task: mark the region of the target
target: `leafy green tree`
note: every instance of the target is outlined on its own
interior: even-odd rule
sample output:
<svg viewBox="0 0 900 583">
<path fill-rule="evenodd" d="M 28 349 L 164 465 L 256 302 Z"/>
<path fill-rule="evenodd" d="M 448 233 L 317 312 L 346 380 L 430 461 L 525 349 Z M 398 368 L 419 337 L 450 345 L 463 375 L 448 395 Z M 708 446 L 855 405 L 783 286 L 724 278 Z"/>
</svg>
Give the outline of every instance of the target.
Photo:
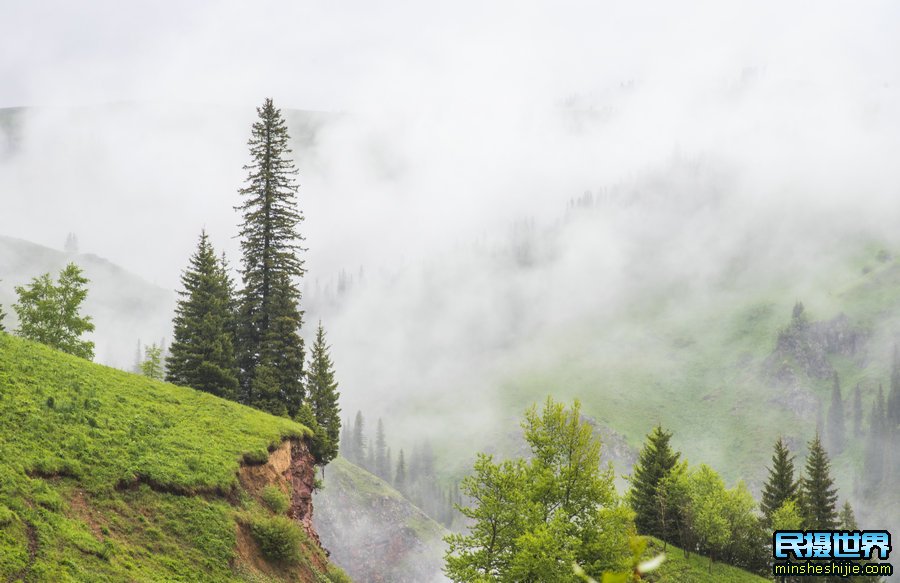
<svg viewBox="0 0 900 583">
<path fill-rule="evenodd" d="M 600 573 L 625 567 L 629 560 L 629 538 L 634 532 L 632 512 L 619 501 L 614 488 L 612 470 L 600 468 L 600 442 L 593 435 L 590 425 L 581 419 L 580 406 L 577 400 L 569 410 L 549 398 L 540 412 L 534 406 L 526 412 L 523 428 L 531 453 L 530 460 L 516 459 L 497 464 L 487 455 L 480 455 L 475 466 L 475 473 L 462 483 L 462 493 L 475 502 L 473 507 L 458 507 L 473 523 L 468 534 L 447 536 L 449 548 L 445 558 L 445 572 L 452 581 L 577 581 L 571 563 L 576 562 L 589 572 Z"/>
<path fill-rule="evenodd" d="M 630 479 L 631 487 L 628 493 L 628 501 L 635 514 L 635 523 L 639 533 L 662 538 L 669 533 L 664 533 L 659 512 L 657 493 L 660 482 L 673 471 L 681 454 L 674 451 L 669 444 L 672 434 L 663 430 L 658 424 L 648 436 L 636 462 Z"/>
<path fill-rule="evenodd" d="M 146 345 L 144 359 L 141 363 L 141 373 L 149 378 L 156 380 L 163 380 L 165 376 L 165 367 L 162 355 L 162 348 L 155 343 L 147 346 Z"/>
<path fill-rule="evenodd" d="M 787 499 L 783 505 L 771 513 L 771 526 L 772 530 L 802 530 L 803 526 L 803 517 L 796 501 L 792 499 Z"/>
<path fill-rule="evenodd" d="M 765 528 L 763 521 L 756 513 L 756 503 L 745 483 L 741 481 L 733 488 L 726 491 L 723 501 L 722 510 L 730 535 L 720 551 L 722 559 L 732 565 L 762 575 L 767 573 L 771 539 L 771 532 Z"/>
<path fill-rule="evenodd" d="M 687 519 L 686 514 L 690 501 L 686 478 L 687 468 L 687 462 L 678 462 L 672 470 L 660 480 L 656 493 L 657 513 L 661 535 L 660 536 L 664 543 L 663 549 L 665 552 L 669 540 L 680 540 L 684 529 L 683 522 Z"/>
<path fill-rule="evenodd" d="M 833 480 L 830 475 L 830 461 L 822 445 L 818 435 L 809 443 L 809 453 L 806 461 L 805 474 L 801 480 L 800 489 L 801 508 L 804 519 L 804 526 L 808 529 L 825 530 L 834 529 L 838 524 L 838 516 L 836 506 L 838 496 Z"/>
<path fill-rule="evenodd" d="M 704 464 L 689 475 L 689 488 L 691 503 L 693 510 L 693 522 L 694 532 L 700 549 L 709 556 L 709 567 L 710 571 L 714 560 L 726 544 L 731 533 L 725 511 L 726 500 L 725 487 L 721 479 L 715 471 Z"/>
<path fill-rule="evenodd" d="M 3 310 L 2 305 L 0 305 L 0 332 L 4 332 L 5 330 L 3 323 L 3 320 L 5 316 L 5 314 Z"/>
<path fill-rule="evenodd" d="M 218 259 L 206 233 L 202 230 L 197 248 L 181 278 L 182 287 L 176 307 L 174 321 L 174 337 L 167 362 L 167 381 L 177 384 L 187 386 L 233 400 L 238 398 L 238 370 L 234 348 L 234 334 L 236 321 L 234 291 L 224 258 Z"/>
<path fill-rule="evenodd" d="M 772 459 L 772 465 L 769 469 L 769 476 L 763 488 L 760 506 L 764 516 L 771 521 L 775 512 L 783 507 L 785 503 L 795 499 L 797 492 L 797 483 L 794 477 L 795 469 L 793 459 L 783 439 L 780 436 L 775 444 Z"/>
<path fill-rule="evenodd" d="M 846 444 L 846 434 L 843 403 L 838 376 L 835 371 L 833 379 L 833 387 L 831 399 L 831 404 L 828 413 L 828 424 L 827 429 L 828 449 L 833 455 L 839 455 L 843 450 Z"/>
<path fill-rule="evenodd" d="M 80 339 L 83 334 L 94 331 L 95 327 L 90 316 L 81 316 L 80 309 L 87 295 L 87 281 L 78 265 L 70 263 L 60 273 L 55 285 L 48 274 L 34 278 L 29 286 L 15 288 L 19 300 L 13 307 L 19 319 L 17 334 L 24 338 L 45 344 L 51 347 L 89 360 L 93 358 L 94 342 Z"/>
<path fill-rule="evenodd" d="M 322 451 L 323 455 L 318 461 L 323 465 L 329 463 L 338 453 L 341 426 L 338 385 L 335 379 L 333 364 L 329 353 L 330 349 L 326 342 L 324 329 L 320 320 L 315 340 L 313 344 L 307 375 L 307 400 L 322 431 L 326 444 Z"/>
<path fill-rule="evenodd" d="M 257 110 L 259 118 L 253 125 L 250 142 L 251 163 L 245 167 L 249 174 L 240 192 L 244 202 L 236 209 L 242 212 L 243 220 L 240 229 L 243 266 L 242 271 L 243 287 L 240 298 L 237 346 L 244 400 L 251 405 L 278 414 L 295 415 L 304 399 L 304 344 L 301 336 L 302 312 L 298 306 L 301 296 L 297 281 L 306 272 L 300 257 L 302 237 L 297 230 L 303 218 L 296 201 L 296 169 L 290 158 L 289 138 L 284 120 L 270 98 Z"/>
<path fill-rule="evenodd" d="M 525 519 L 522 509 L 526 502 L 526 470 L 524 461 L 520 459 L 496 463 L 490 455 L 479 453 L 472 474 L 463 479 L 460 488 L 463 494 L 478 502 L 472 507 L 458 506 L 459 510 L 472 524 L 467 534 L 451 534 L 446 539 L 449 546 L 445 558 L 445 573 L 452 581 L 513 581 L 510 571 L 515 556 L 517 540 L 524 530 Z M 404 456 L 401 449 L 400 460 Z"/>
</svg>

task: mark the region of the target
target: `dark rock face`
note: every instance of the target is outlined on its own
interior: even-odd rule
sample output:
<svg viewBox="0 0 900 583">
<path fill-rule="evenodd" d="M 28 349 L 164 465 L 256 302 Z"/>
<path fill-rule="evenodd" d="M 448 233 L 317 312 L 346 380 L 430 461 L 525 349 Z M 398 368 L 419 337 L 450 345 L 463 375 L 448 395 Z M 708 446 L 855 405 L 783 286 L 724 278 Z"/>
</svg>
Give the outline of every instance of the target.
<svg viewBox="0 0 900 583">
<path fill-rule="evenodd" d="M 865 366 L 868 332 L 853 325 L 849 318 L 843 313 L 828 321 L 807 322 L 802 310 L 802 305 L 798 305 L 791 322 L 778 336 L 775 349 L 763 363 L 763 374 L 780 392 L 770 403 L 789 410 L 799 417 L 806 418 L 816 415 L 819 407 L 818 400 L 808 385 L 810 380 L 823 380 L 831 378 L 836 373 L 828 357 L 838 355 L 855 359 L 860 367 Z"/>
<path fill-rule="evenodd" d="M 288 513 L 289 517 L 300 523 L 311 539 L 321 546 L 320 539 L 313 524 L 313 492 L 315 488 L 315 479 L 316 467 L 314 458 L 305 440 L 291 440 L 291 456 L 289 472 L 291 487 L 291 501 Z"/>
<path fill-rule="evenodd" d="M 820 380 L 830 378 L 835 372 L 828 359 L 832 355 L 840 355 L 858 359 L 863 366 L 865 354 L 865 347 L 868 336 L 866 332 L 853 326 L 846 314 L 841 314 L 830 320 L 811 323 L 802 318 L 795 317 L 787 328 L 779 333 L 775 350 L 766 360 L 764 365 L 767 376 L 778 386 L 796 386 L 801 375 Z"/>
</svg>

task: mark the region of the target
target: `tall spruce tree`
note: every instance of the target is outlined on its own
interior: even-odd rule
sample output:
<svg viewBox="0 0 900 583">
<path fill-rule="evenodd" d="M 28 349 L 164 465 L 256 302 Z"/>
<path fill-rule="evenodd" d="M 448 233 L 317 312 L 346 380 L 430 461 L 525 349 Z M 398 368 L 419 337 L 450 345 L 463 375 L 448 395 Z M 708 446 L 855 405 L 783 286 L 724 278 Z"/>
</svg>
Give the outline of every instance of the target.
<svg viewBox="0 0 900 583">
<path fill-rule="evenodd" d="M 639 533 L 659 537 L 664 535 L 658 500 L 658 489 L 661 481 L 671 474 L 679 459 L 680 453 L 673 451 L 669 443 L 672 434 L 663 430 L 658 424 L 647 438 L 634 467 L 628 497 L 629 504 L 635 513 L 635 524 Z"/>
<path fill-rule="evenodd" d="M 307 375 L 307 399 L 320 429 L 324 432 L 323 459 L 318 460 L 322 465 L 326 464 L 337 456 L 341 431 L 341 426 L 338 385 L 335 379 L 333 365 L 330 355 L 330 349 L 326 342 L 324 329 L 320 320 L 318 327 L 315 340 L 313 344 Z"/>
<path fill-rule="evenodd" d="M 828 530 L 836 528 L 839 522 L 836 504 L 838 498 L 837 491 L 830 473 L 830 460 L 817 434 L 809 444 L 809 453 L 806 461 L 805 472 L 800 485 L 801 508 L 805 529 Z"/>
<path fill-rule="evenodd" d="M 303 218 L 296 201 L 296 169 L 290 158 L 289 138 L 285 122 L 270 98 L 257 111 L 259 118 L 253 125 L 249 143 L 252 162 L 243 168 L 249 173 L 241 193 L 244 202 L 236 209 L 242 212 L 241 236 L 243 288 L 240 299 L 237 346 L 244 402 L 277 414 L 295 415 L 304 399 L 304 344 L 300 332 L 303 314 L 299 306 L 301 295 L 297 281 L 306 272 L 300 255 L 303 238 L 298 230 Z"/>
<path fill-rule="evenodd" d="M 843 400 L 841 394 L 839 378 L 836 371 L 833 376 L 833 386 L 831 398 L 831 403 L 828 412 L 827 440 L 829 453 L 835 457 L 842 452 L 846 444 L 846 431 L 844 413 Z"/>
<path fill-rule="evenodd" d="M 355 418 L 351 438 L 351 450 L 353 456 L 351 460 L 358 465 L 363 465 L 365 462 L 365 438 L 364 433 L 365 423 L 361 411 L 358 411 Z"/>
<path fill-rule="evenodd" d="M 769 475 L 762 492 L 760 507 L 766 519 L 771 522 L 774 513 L 778 510 L 787 502 L 795 500 L 797 492 L 797 483 L 794 477 L 794 469 L 793 456 L 780 436 L 774 446 L 774 452 L 772 458 L 772 466 L 768 469 Z"/>
<path fill-rule="evenodd" d="M 200 235 L 197 247 L 181 277 L 182 289 L 178 292 L 179 296 L 175 311 L 173 341 L 170 347 L 167 362 L 167 381 L 180 385 L 187 386 L 233 400 L 238 398 L 238 369 L 234 350 L 235 304 L 233 287 L 224 258 L 219 260 L 205 230 Z"/>
</svg>

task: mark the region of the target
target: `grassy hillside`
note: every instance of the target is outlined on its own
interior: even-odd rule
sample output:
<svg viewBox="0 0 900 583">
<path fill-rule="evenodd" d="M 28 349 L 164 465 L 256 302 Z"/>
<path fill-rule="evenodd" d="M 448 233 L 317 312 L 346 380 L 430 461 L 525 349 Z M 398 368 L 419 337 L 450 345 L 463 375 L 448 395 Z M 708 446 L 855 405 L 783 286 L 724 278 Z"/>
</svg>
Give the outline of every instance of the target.
<svg viewBox="0 0 900 583">
<path fill-rule="evenodd" d="M 762 583 L 770 580 L 749 573 L 740 569 L 721 563 L 714 563 L 710 566 L 709 560 L 705 557 L 693 554 L 689 557 L 685 557 L 684 551 L 669 544 L 665 551 L 666 558 L 660 567 L 648 575 L 647 580 L 663 583 Z M 648 557 L 653 556 L 663 551 L 663 545 L 661 541 L 651 538 L 647 553 Z"/>
<path fill-rule="evenodd" d="M 850 326 L 866 338 L 858 356 L 828 355 L 828 362 L 839 374 L 848 416 L 851 390 L 860 382 L 866 419 L 880 382 L 888 386 L 889 361 L 896 329 L 900 326 L 900 263 L 890 254 L 873 245 L 849 246 L 846 254 L 815 265 L 792 281 L 720 290 L 701 299 L 673 291 L 664 299 L 635 306 L 633 311 L 620 314 L 615 321 L 588 321 L 555 341 L 553 356 L 510 377 L 501 392 L 510 410 L 519 410 L 551 393 L 559 399 L 581 398 L 585 413 L 625 437 L 632 448 L 639 448 L 645 435 L 659 422 L 675 432 L 674 442 L 693 463 L 709 463 L 730 482 L 743 478 L 753 487 L 760 487 L 776 436 L 784 435 L 802 462 L 806 442 L 814 435 L 818 407 L 826 416 L 832 384 L 831 378 L 810 378 L 795 361 L 785 363 L 797 373 L 794 387 L 780 386 L 766 375 L 766 362 L 775 349 L 779 331 L 789 325 L 793 303 L 803 300 L 810 321 L 827 321 L 845 313 Z M 849 496 L 861 462 L 861 441 L 855 441 L 833 462 L 843 496 Z"/>
<path fill-rule="evenodd" d="M 441 575 L 444 547 L 442 539 L 447 531 L 380 478 L 340 457 L 326 467 L 324 487 L 315 498 L 317 527 L 325 546 L 332 552 L 331 558 L 357 581 L 390 581 L 396 583 L 427 583 L 444 580 Z"/>
<path fill-rule="evenodd" d="M 267 460 L 269 450 L 288 437 L 308 434 L 306 427 L 192 390 L 169 385 L 90 363 L 8 335 L 0 334 L 0 580 L 48 581 L 262 581 L 251 567 L 237 560 L 236 541 L 240 525 L 269 518 L 262 506 L 239 487 L 237 473 L 242 459 Z M 292 580 L 327 581 L 308 564 L 325 561 L 306 540 L 299 575 Z"/>
</svg>

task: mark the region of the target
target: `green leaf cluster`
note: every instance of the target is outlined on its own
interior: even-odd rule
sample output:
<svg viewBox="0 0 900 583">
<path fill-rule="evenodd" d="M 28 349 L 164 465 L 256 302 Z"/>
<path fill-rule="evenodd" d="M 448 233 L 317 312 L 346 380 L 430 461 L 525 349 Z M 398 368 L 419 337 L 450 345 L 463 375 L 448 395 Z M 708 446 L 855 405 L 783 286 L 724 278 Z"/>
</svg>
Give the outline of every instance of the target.
<svg viewBox="0 0 900 583">
<path fill-rule="evenodd" d="M 83 334 L 94 331 L 94 326 L 90 316 L 81 316 L 80 309 L 87 295 L 87 281 L 78 265 L 70 263 L 60 272 L 57 282 L 53 282 L 49 273 L 34 278 L 28 286 L 18 286 L 14 289 L 18 295 L 18 301 L 13 307 L 19 319 L 19 327 L 16 332 L 19 336 L 89 360 L 93 358 L 94 343 L 81 338 Z"/>
<path fill-rule="evenodd" d="M 569 409 L 548 398 L 540 412 L 535 406 L 528 410 L 522 425 L 531 456 L 527 461 L 522 458 L 495 462 L 490 454 L 478 454 L 473 474 L 462 481 L 461 490 L 474 504 L 459 509 L 471 522 L 469 533 L 446 536 L 449 547 L 445 557 L 445 573 L 452 581 L 578 581 L 571 565 L 576 562 L 594 574 L 627 566 L 629 553 L 628 541 L 634 530 L 631 511 L 620 502 L 614 489 L 612 469 L 602 469 L 600 462 L 601 445 L 588 423 L 582 420 L 578 401 Z"/>
</svg>

